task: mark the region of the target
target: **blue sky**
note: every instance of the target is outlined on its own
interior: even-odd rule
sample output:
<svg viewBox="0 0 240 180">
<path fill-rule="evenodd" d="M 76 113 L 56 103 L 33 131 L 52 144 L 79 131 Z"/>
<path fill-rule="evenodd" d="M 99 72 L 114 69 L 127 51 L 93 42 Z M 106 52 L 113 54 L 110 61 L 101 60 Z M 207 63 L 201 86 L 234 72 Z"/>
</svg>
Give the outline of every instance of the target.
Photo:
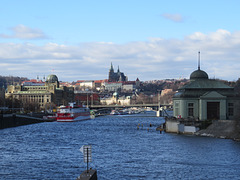
<svg viewBox="0 0 240 180">
<path fill-rule="evenodd" d="M 54 73 L 63 81 L 75 81 L 81 79 L 87 80 L 98 79 L 106 79 L 111 62 L 117 71 L 117 65 L 133 81 L 138 77 L 141 80 L 149 80 L 171 78 L 189 78 L 190 73 L 197 68 L 197 59 L 198 51 L 201 51 L 201 69 L 205 70 L 211 78 L 218 78 L 228 80 L 237 80 L 240 76 L 240 25 L 239 21 L 240 13 L 240 0 L 210 0 L 194 1 L 186 0 L 176 1 L 150 0 L 146 1 L 140 0 L 102 1 L 92 0 L 87 1 L 79 0 L 50 0 L 33 1 L 29 0 L 0 0 L 1 4 L 0 11 L 0 75 L 5 76 L 10 75 L 34 78 Z"/>
</svg>

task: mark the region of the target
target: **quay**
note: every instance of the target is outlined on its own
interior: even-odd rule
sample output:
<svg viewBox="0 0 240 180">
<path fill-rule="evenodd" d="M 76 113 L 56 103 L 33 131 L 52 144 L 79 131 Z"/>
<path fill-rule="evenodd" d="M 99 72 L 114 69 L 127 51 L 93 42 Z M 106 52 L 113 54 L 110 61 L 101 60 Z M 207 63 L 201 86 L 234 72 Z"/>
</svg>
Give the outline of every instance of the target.
<svg viewBox="0 0 240 180">
<path fill-rule="evenodd" d="M 0 129 L 2 129 L 14 127 L 25 125 L 27 125 L 31 124 L 44 122 L 41 116 L 40 117 L 36 117 L 25 115 L 19 115 L 14 113 L 12 114 L 0 114 Z"/>
</svg>

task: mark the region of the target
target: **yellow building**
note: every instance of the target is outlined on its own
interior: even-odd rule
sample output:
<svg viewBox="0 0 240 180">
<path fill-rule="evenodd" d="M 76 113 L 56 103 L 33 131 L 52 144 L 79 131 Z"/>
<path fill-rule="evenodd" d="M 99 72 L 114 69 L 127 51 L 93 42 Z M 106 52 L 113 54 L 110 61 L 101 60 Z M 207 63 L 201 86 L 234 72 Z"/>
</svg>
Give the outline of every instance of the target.
<svg viewBox="0 0 240 180">
<path fill-rule="evenodd" d="M 66 105 L 70 102 L 73 102 L 74 98 L 74 88 L 72 87 L 64 87 L 66 86 L 60 87 L 59 84 L 58 78 L 56 75 L 52 74 L 47 77 L 45 84 L 35 85 L 27 85 L 29 86 L 21 85 L 15 85 L 17 86 L 12 85 L 8 86 L 6 94 L 5 93 L 6 98 L 10 98 L 14 99 L 19 100 L 23 107 L 26 104 L 31 104 L 33 103 L 38 105 L 40 109 L 45 109 L 46 105 L 54 104 L 54 105 L 58 106 L 62 105 Z"/>
</svg>

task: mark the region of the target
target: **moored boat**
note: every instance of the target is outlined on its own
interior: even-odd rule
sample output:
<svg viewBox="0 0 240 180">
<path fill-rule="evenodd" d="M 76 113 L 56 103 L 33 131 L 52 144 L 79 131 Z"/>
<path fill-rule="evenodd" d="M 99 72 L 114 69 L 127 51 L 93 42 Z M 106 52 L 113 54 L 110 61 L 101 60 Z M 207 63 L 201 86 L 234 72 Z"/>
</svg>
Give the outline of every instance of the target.
<svg viewBox="0 0 240 180">
<path fill-rule="evenodd" d="M 43 120 L 47 122 L 52 122 L 57 120 L 57 115 L 55 114 L 53 115 L 43 116 Z"/>
<path fill-rule="evenodd" d="M 60 106 L 57 110 L 57 122 L 70 122 L 86 120 L 91 119 L 90 112 L 89 108 L 88 108 L 84 106 L 76 106 L 72 103 L 71 102 L 69 106 Z"/>
<path fill-rule="evenodd" d="M 111 115 L 124 115 L 128 114 L 126 111 L 122 110 L 112 110 L 110 114 Z"/>
</svg>

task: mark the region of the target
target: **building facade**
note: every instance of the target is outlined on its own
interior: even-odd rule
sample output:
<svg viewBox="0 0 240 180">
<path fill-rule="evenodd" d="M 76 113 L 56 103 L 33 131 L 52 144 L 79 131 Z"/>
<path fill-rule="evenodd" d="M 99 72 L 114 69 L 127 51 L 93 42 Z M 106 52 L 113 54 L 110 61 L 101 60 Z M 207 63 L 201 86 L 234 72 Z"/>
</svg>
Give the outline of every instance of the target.
<svg viewBox="0 0 240 180">
<path fill-rule="evenodd" d="M 196 71 L 192 72 L 190 76 L 190 82 L 179 89 L 177 93 L 173 96 L 173 104 L 174 116 L 180 118 L 193 118 L 201 120 L 224 120 L 231 119 L 229 120 L 235 119 L 238 115 L 240 103 L 240 98 L 234 93 L 234 88 L 229 86 L 218 80 L 209 79 L 208 74 L 204 71 L 200 70 L 200 66 Z"/>
<path fill-rule="evenodd" d="M 131 103 L 131 97 L 129 96 L 125 96 L 119 97 L 118 93 L 116 92 L 114 92 L 112 97 L 105 98 L 101 98 L 100 100 L 101 104 L 110 105 L 117 105 L 115 104 L 122 105 L 130 105 Z"/>
<path fill-rule="evenodd" d="M 10 98 L 19 100 L 22 104 L 22 106 L 33 103 L 38 105 L 40 109 L 44 109 L 45 108 L 47 104 L 51 104 L 52 103 L 56 105 L 57 106 L 63 105 L 67 105 L 69 102 L 73 102 L 74 98 L 74 88 L 72 87 L 59 86 L 59 82 L 57 76 L 52 74 L 47 77 L 46 81 L 43 86 L 42 84 L 38 85 L 35 84 L 31 86 L 22 85 L 18 85 L 14 86 L 15 85 L 9 85 L 5 94 L 6 98 Z"/>
<path fill-rule="evenodd" d="M 140 88 L 140 79 L 139 81 L 138 77 L 136 81 L 132 81 L 118 82 L 110 82 L 106 81 L 102 83 L 102 86 L 104 90 L 111 92 L 115 92 L 126 91 L 131 92 L 136 90 Z"/>
<path fill-rule="evenodd" d="M 74 102 L 76 102 L 76 105 L 87 105 L 87 107 L 91 106 L 92 105 L 96 105 L 100 104 L 100 98 L 98 93 L 91 91 L 74 91 Z"/>
<path fill-rule="evenodd" d="M 123 83 L 121 82 L 104 82 L 103 84 L 104 90 L 111 92 L 121 91 Z"/>
<path fill-rule="evenodd" d="M 95 87 L 95 82 L 93 81 L 87 81 L 83 80 L 85 81 L 78 81 L 77 84 L 80 88 L 87 89 L 94 89 Z"/>
</svg>

